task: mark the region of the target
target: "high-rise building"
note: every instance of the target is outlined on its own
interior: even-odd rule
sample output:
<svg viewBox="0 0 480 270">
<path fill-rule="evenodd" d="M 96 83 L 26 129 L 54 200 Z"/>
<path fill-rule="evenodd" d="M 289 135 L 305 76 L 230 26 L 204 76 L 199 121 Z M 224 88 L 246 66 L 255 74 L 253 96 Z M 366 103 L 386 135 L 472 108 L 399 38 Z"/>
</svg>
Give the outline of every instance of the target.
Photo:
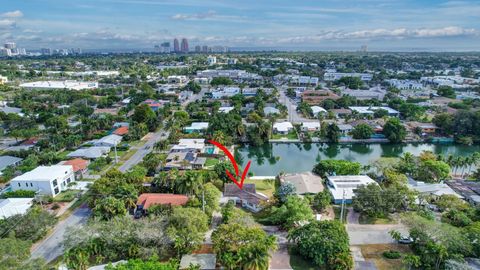
<svg viewBox="0 0 480 270">
<path fill-rule="evenodd" d="M 50 48 L 41 48 L 41 50 L 40 50 L 42 55 L 52 55 L 52 49 Z"/>
<path fill-rule="evenodd" d="M 161 44 L 161 47 L 162 53 L 170 53 L 171 51 L 170 42 L 165 42 Z"/>
<path fill-rule="evenodd" d="M 16 48 L 16 43 L 14 42 L 7 42 L 4 44 L 4 48 L 9 49 L 11 50 Z"/>
<path fill-rule="evenodd" d="M 190 52 L 189 51 L 189 47 L 188 40 L 185 38 L 183 38 L 181 42 L 181 52 L 186 53 Z"/>
<path fill-rule="evenodd" d="M 177 38 L 175 38 L 174 41 L 174 51 L 175 53 L 180 52 L 180 47 L 179 42 Z"/>
<path fill-rule="evenodd" d="M 202 47 L 202 51 L 203 53 L 207 53 L 209 50 L 208 46 L 204 45 Z"/>
<path fill-rule="evenodd" d="M 196 45 L 195 47 L 195 51 L 196 53 L 200 53 L 201 51 L 201 46 L 200 45 Z"/>
</svg>

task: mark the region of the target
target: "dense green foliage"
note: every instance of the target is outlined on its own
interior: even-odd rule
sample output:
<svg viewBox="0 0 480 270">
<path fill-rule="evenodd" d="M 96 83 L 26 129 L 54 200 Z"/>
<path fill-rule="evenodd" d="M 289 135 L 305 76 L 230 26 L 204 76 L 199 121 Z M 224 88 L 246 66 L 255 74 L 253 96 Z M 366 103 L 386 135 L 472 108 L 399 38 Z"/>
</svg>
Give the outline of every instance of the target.
<svg viewBox="0 0 480 270">
<path fill-rule="evenodd" d="M 321 177 L 325 177 L 329 175 L 359 175 L 361 168 L 361 164 L 357 162 L 353 162 L 344 160 L 322 160 L 314 167 L 313 172 L 321 176 Z"/>
<path fill-rule="evenodd" d="M 353 260 L 350 254 L 348 234 L 343 224 L 337 221 L 314 221 L 306 225 L 295 229 L 289 233 L 289 239 L 293 241 L 296 245 L 296 248 L 301 255 L 307 259 L 311 260 L 320 268 L 336 270 L 347 270 L 353 268 Z"/>
</svg>

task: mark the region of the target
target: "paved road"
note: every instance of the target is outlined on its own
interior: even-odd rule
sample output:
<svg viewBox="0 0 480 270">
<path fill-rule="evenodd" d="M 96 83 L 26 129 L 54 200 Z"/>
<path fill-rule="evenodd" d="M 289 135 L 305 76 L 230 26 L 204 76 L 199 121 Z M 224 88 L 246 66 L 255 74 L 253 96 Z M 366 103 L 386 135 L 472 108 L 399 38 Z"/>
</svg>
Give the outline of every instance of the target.
<svg viewBox="0 0 480 270">
<path fill-rule="evenodd" d="M 200 92 L 196 94 L 194 94 L 189 97 L 183 102 L 182 101 L 182 106 L 185 107 L 189 104 L 188 103 L 194 102 L 198 100 L 201 100 L 204 95 L 209 89 L 209 87 L 207 86 L 202 86 L 202 88 Z"/>
<path fill-rule="evenodd" d="M 280 96 L 279 98 L 279 102 L 283 104 L 287 107 L 288 112 L 288 116 L 287 120 L 293 124 L 293 123 L 297 123 L 306 122 L 317 121 L 312 119 L 308 119 L 299 114 L 296 110 L 297 106 L 290 98 L 285 95 L 285 90 L 284 92 L 283 89 L 279 91 Z"/>
<path fill-rule="evenodd" d="M 389 234 L 389 231 L 396 230 L 400 232 L 404 235 L 408 235 L 408 229 L 404 225 L 400 224 L 376 225 L 369 225 L 351 224 L 346 225 L 350 240 L 350 245 L 380 244 L 384 244 L 395 243 Z"/>
<path fill-rule="evenodd" d="M 34 246 L 31 255 L 34 258 L 43 258 L 48 263 L 54 260 L 59 256 L 63 254 L 63 248 L 62 244 L 67 227 L 76 227 L 86 223 L 92 211 L 86 206 L 82 206 L 74 210 L 72 214 L 64 220 L 60 221 L 54 228 L 52 233 L 48 237 L 44 239 L 39 243 Z"/>
<path fill-rule="evenodd" d="M 152 133 L 150 137 L 144 145 L 139 148 L 138 149 L 136 153 L 134 154 L 118 168 L 121 172 L 125 172 L 127 171 L 134 166 L 142 161 L 145 156 L 152 151 L 155 144 L 155 143 L 159 141 L 167 138 L 170 132 L 166 132 L 162 129 L 154 133 Z"/>
</svg>

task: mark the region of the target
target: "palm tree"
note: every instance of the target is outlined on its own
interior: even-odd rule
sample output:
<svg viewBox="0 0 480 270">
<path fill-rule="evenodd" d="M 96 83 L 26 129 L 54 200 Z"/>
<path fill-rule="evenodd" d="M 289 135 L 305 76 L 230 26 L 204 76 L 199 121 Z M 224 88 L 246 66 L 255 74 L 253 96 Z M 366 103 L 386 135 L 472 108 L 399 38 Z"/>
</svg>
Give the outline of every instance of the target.
<svg viewBox="0 0 480 270">
<path fill-rule="evenodd" d="M 192 195 L 198 193 L 201 187 L 203 180 L 203 176 L 201 173 L 192 171 L 187 171 L 183 176 L 178 178 L 175 182 L 175 188 L 177 192 L 184 194 Z"/>
<path fill-rule="evenodd" d="M 263 270 L 268 269 L 269 263 L 269 259 L 270 255 L 262 250 L 258 249 L 243 249 L 245 250 L 240 250 L 238 255 L 239 255 L 241 261 L 242 267 L 243 270 Z"/>
</svg>

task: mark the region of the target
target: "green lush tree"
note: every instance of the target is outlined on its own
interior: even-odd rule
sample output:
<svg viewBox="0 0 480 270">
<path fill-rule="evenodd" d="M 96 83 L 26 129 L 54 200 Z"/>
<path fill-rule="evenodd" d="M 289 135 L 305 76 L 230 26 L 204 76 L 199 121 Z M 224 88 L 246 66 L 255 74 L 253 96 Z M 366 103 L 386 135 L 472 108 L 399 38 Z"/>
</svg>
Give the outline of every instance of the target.
<svg viewBox="0 0 480 270">
<path fill-rule="evenodd" d="M 200 92 L 201 90 L 201 86 L 197 83 L 193 81 L 189 81 L 185 87 L 183 88 L 186 90 L 191 91 L 196 94 Z"/>
<path fill-rule="evenodd" d="M 124 203 L 121 200 L 111 196 L 109 196 L 104 198 L 97 201 L 95 207 L 93 208 L 93 212 L 94 216 L 102 220 L 109 220 L 116 216 L 123 216 L 127 214 L 127 210 Z"/>
<path fill-rule="evenodd" d="M 289 196 L 284 204 L 279 207 L 272 206 L 272 208 L 270 209 L 268 217 L 262 219 L 263 222 L 282 226 L 285 228 L 291 228 L 302 223 L 307 222 L 313 220 L 314 216 L 312 209 L 311 209 L 308 201 L 298 196 Z"/>
<path fill-rule="evenodd" d="M 210 83 L 212 86 L 227 85 L 232 85 L 233 83 L 233 82 L 230 78 L 226 77 L 215 77 L 217 78 L 213 78 Z"/>
<path fill-rule="evenodd" d="M 315 195 L 313 199 L 312 206 L 315 210 L 320 211 L 324 211 L 326 207 L 330 205 L 333 199 L 331 194 L 328 189 L 324 189 L 323 191 L 316 194 Z"/>
<path fill-rule="evenodd" d="M 374 131 L 372 127 L 367 124 L 360 124 L 356 126 L 355 126 L 351 133 L 354 139 L 369 139 L 374 133 Z"/>
<path fill-rule="evenodd" d="M 173 211 L 169 219 L 169 223 L 167 231 L 168 235 L 173 239 L 175 248 L 178 255 L 189 253 L 199 247 L 204 240 L 205 234 L 208 229 L 208 219 L 207 215 L 197 208 L 188 208 L 178 207 L 173 209 Z"/>
<path fill-rule="evenodd" d="M 158 125 L 157 115 L 155 113 L 147 104 L 141 104 L 135 108 L 134 112 L 132 116 L 132 120 L 137 123 L 145 123 L 150 131 L 154 131 Z"/>
<path fill-rule="evenodd" d="M 334 143 L 338 142 L 341 135 L 340 129 L 338 127 L 335 123 L 332 123 L 328 125 L 326 129 L 326 138 L 327 138 L 329 142 L 333 142 Z"/>
<path fill-rule="evenodd" d="M 283 203 L 287 201 L 288 197 L 295 194 L 296 190 L 295 186 L 291 182 L 287 182 L 282 184 L 281 184 L 279 188 L 277 189 L 275 193 L 275 197 L 278 198 L 279 201 Z"/>
<path fill-rule="evenodd" d="M 455 99 L 456 98 L 456 94 L 454 89 L 450 86 L 440 86 L 437 90 L 437 94 L 440 96 L 451 98 Z"/>
<path fill-rule="evenodd" d="M 344 160 L 322 160 L 314 167 L 313 172 L 318 175 L 322 177 L 326 177 L 326 176 L 335 174 L 336 175 L 359 175 L 361 168 L 361 164 L 357 162 L 353 162 Z"/>
<path fill-rule="evenodd" d="M 50 228 L 55 224 L 57 220 L 54 215 L 44 210 L 40 207 L 34 205 L 27 213 L 22 215 L 20 214 L 12 216 L 0 221 L 0 233 L 4 238 L 10 234 L 14 235 L 17 239 L 27 241 L 37 241 L 44 237 L 47 233 Z"/>
<path fill-rule="evenodd" d="M 277 248 L 276 237 L 267 235 L 259 226 L 251 226 L 247 227 L 236 223 L 221 224 L 212 234 L 213 249 L 217 256 L 218 261 L 228 270 L 238 269 L 259 270 L 267 270 L 269 266 L 269 260 L 272 251 L 273 251 Z"/>
<path fill-rule="evenodd" d="M 0 239 L 0 269 L 4 270 L 17 269 L 22 269 L 23 264 L 28 260 L 30 256 L 30 252 L 31 242 L 29 241 L 25 241 L 11 237 Z"/>
<path fill-rule="evenodd" d="M 389 213 L 396 212 L 407 209 L 407 206 L 411 204 L 414 199 L 407 188 L 393 187 L 383 188 L 376 184 L 373 183 L 368 185 L 358 187 L 354 192 L 355 195 L 352 203 L 355 210 L 371 217 L 387 217 Z"/>
<path fill-rule="evenodd" d="M 393 143 L 397 143 L 402 142 L 405 138 L 407 134 L 406 129 L 402 124 L 398 118 L 389 118 L 383 128 L 383 132 L 386 137 L 389 141 Z"/>
<path fill-rule="evenodd" d="M 427 160 L 421 160 L 414 174 L 416 178 L 421 181 L 430 182 L 438 182 L 446 179 L 449 175 L 451 170 L 449 165 L 445 162 L 436 160 L 429 159 Z"/>
<path fill-rule="evenodd" d="M 363 81 L 358 77 L 350 77 L 346 76 L 348 77 L 343 77 L 335 82 L 338 84 L 342 84 L 351 89 L 360 89 L 363 85 Z"/>
<path fill-rule="evenodd" d="M 114 266 L 110 264 L 105 267 L 106 270 L 177 270 L 179 266 L 177 261 L 173 260 L 168 262 L 159 262 L 156 257 L 152 257 L 146 261 L 139 259 L 131 259 L 124 263 L 120 263 Z"/>
<path fill-rule="evenodd" d="M 319 267 L 323 269 L 346 270 L 353 268 L 353 260 L 350 254 L 349 243 L 349 238 L 344 225 L 337 221 L 314 221 L 301 227 L 297 228 L 290 232 L 288 237 L 296 244 L 296 248 L 301 255 L 305 258 L 311 260 Z"/>
</svg>

